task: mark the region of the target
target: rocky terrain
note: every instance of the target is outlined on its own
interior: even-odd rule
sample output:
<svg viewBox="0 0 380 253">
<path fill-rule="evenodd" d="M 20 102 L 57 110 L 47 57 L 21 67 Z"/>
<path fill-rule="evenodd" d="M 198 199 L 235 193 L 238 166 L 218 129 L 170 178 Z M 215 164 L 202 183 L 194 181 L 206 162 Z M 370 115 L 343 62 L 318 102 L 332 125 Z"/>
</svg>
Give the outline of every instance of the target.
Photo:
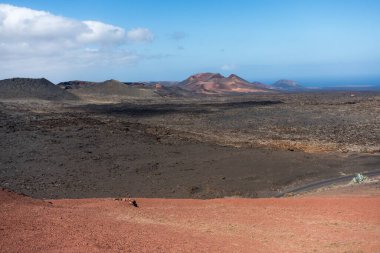
<svg viewBox="0 0 380 253">
<path fill-rule="evenodd" d="M 5 100 L 0 103 L 0 150 L 0 186 L 35 197 L 44 198 L 110 197 L 121 196 L 127 193 L 135 197 L 208 198 L 231 196 L 257 197 L 274 196 L 288 188 L 316 180 L 378 169 L 380 164 L 379 149 L 379 93 L 353 93 L 341 92 L 281 94 L 252 94 L 244 96 L 190 97 L 157 96 L 146 99 L 142 96 L 128 102 L 104 104 L 103 93 L 96 87 L 90 96 L 82 95 L 80 100 L 51 101 L 45 100 Z M 112 82 L 108 87 L 124 88 L 123 84 Z"/>
</svg>

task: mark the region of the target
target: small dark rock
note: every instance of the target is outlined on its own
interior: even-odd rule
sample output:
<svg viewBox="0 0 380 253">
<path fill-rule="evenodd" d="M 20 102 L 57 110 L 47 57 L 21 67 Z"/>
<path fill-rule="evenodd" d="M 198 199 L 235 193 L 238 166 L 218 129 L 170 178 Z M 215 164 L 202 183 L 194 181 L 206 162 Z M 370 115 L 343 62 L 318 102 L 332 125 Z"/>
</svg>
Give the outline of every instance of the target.
<svg viewBox="0 0 380 253">
<path fill-rule="evenodd" d="M 128 200 L 129 204 L 130 204 L 135 207 L 138 207 L 138 205 L 136 201 L 137 200 L 131 199 Z"/>
</svg>

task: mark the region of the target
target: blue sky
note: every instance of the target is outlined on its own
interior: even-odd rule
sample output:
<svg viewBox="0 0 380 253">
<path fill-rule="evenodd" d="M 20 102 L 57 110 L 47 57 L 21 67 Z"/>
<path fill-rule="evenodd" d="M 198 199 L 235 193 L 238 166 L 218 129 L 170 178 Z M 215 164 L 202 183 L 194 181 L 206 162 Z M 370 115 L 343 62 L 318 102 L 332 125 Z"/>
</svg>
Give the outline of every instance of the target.
<svg viewBox="0 0 380 253">
<path fill-rule="evenodd" d="M 0 78 L 19 76 L 45 77 L 55 82 L 74 79 L 79 79 L 99 81 L 112 78 L 125 81 L 168 80 L 181 80 L 196 72 L 219 72 L 226 75 L 235 73 L 248 80 L 270 83 L 282 78 L 296 80 L 306 85 L 380 85 L 380 0 L 315 0 L 211 1 L 140 1 L 54 0 L 21 0 L 4 2 L 0 8 L 0 60 L 9 64 L 0 68 Z M 20 7 L 27 7 L 26 12 L 21 11 Z M 30 20 L 24 20 L 30 14 Z M 37 11 L 47 12 L 42 14 Z"/>
</svg>

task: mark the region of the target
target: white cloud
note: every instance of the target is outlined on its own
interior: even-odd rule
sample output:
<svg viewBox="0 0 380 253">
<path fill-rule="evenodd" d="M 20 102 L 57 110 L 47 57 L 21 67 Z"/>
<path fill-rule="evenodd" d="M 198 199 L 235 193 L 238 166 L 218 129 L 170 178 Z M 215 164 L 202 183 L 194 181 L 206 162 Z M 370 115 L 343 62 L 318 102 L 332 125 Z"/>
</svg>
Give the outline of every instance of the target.
<svg viewBox="0 0 380 253">
<path fill-rule="evenodd" d="M 125 32 L 122 28 L 107 24 L 95 21 L 83 21 L 84 25 L 85 23 L 89 29 L 89 31 L 80 35 L 79 38 L 80 41 L 86 43 L 102 42 L 103 43 L 116 43 L 124 40 L 125 36 Z"/>
<path fill-rule="evenodd" d="M 43 39 L 69 37 L 74 40 L 79 34 L 86 32 L 87 26 L 81 22 L 50 14 L 50 13 L 42 11 L 38 11 L 20 7 L 4 4 L 0 4 L 0 24 L 1 40 L 7 39 L 8 40 L 15 39 L 13 40 L 26 39 Z"/>
<path fill-rule="evenodd" d="M 129 51 L 124 48 L 128 40 L 135 42 L 152 41 L 154 37 L 153 33 L 149 29 L 143 28 L 138 28 L 127 31 L 123 28 L 93 20 L 82 21 L 55 15 L 48 12 L 5 4 L 0 4 L 0 61 L 4 63 L 0 65 L 0 78 L 12 77 L 8 75 L 20 75 L 29 74 L 32 70 L 39 72 L 41 75 L 48 76 L 50 72 L 53 75 L 61 70 L 77 70 L 77 68 L 87 68 L 90 66 L 97 66 L 105 64 L 127 64 L 136 63 L 139 58 L 138 54 Z"/>
<path fill-rule="evenodd" d="M 153 40 L 154 39 L 154 35 L 153 34 L 149 29 L 143 28 L 135 28 L 127 32 L 127 36 L 128 40 L 135 42 L 149 42 Z"/>
</svg>

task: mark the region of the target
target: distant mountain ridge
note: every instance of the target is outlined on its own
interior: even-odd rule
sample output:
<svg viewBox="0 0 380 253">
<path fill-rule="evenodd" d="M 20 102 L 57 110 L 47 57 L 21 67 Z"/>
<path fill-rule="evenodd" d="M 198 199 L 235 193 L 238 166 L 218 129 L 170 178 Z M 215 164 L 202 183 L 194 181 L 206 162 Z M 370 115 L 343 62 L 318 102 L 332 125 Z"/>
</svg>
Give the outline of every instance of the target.
<svg viewBox="0 0 380 253">
<path fill-rule="evenodd" d="M 205 73 L 199 73 L 191 76 L 186 79 L 178 84 L 181 88 L 200 94 L 206 94 L 210 95 L 215 94 L 241 93 L 248 93 L 269 92 L 273 92 L 266 85 L 259 83 L 251 83 L 240 77 L 234 74 L 227 77 L 225 77 L 219 73 L 211 73 L 207 72 Z"/>
<path fill-rule="evenodd" d="M 292 80 L 280 79 L 282 80 L 278 80 L 278 81 L 271 85 L 274 89 L 283 90 L 292 91 L 306 89 L 297 82 Z"/>
<path fill-rule="evenodd" d="M 75 89 L 93 87 L 100 85 L 104 88 L 105 83 L 110 81 L 119 82 L 119 85 L 124 84 L 131 87 L 132 86 L 150 88 L 155 87 L 153 88 L 159 89 L 165 87 L 168 89 L 171 87 L 179 87 L 191 91 L 201 93 L 209 93 L 236 92 L 259 92 L 256 90 L 266 90 L 264 91 L 272 90 L 293 91 L 306 89 L 297 82 L 292 80 L 283 79 L 276 81 L 273 85 L 268 85 L 258 82 L 250 82 L 234 74 L 232 74 L 226 77 L 218 73 L 207 73 L 200 73 L 193 75 L 186 79 L 180 82 L 176 81 L 138 82 L 120 82 L 115 80 L 111 80 L 103 82 L 97 82 L 81 81 L 77 80 L 58 83 L 60 84 L 57 85 L 65 89 Z"/>
<path fill-rule="evenodd" d="M 121 82 L 113 79 L 102 82 L 96 82 L 75 80 L 60 83 L 56 85 L 45 79 L 19 78 L 0 80 L 0 98 L 36 98 L 48 100 L 81 99 L 85 99 L 110 101 L 114 100 L 121 101 L 127 99 L 147 99 L 157 97 L 182 97 L 203 96 L 260 93 L 286 92 L 301 91 L 307 90 L 295 81 L 282 79 L 276 82 L 272 85 L 268 85 L 258 82 L 250 82 L 234 74 L 225 77 L 219 73 L 213 73 L 208 72 L 195 74 L 180 82 L 167 81 L 157 82 Z"/>
</svg>

